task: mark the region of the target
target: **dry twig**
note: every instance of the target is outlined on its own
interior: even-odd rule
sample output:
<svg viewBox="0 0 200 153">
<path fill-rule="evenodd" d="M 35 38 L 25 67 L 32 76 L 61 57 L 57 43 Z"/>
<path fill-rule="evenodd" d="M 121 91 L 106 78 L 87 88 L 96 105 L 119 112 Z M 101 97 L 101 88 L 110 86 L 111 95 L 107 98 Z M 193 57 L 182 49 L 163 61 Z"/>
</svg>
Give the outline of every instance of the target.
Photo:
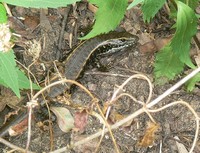
<svg viewBox="0 0 200 153">
<path fill-rule="evenodd" d="M 148 103 L 148 99 L 145 106 L 145 107 L 142 108 L 133 113 L 132 114 L 111 126 L 111 129 L 115 129 L 129 121 L 141 114 L 145 112 L 145 109 L 150 112 L 151 112 L 149 109 L 158 103 L 164 98 L 169 95 L 175 90 L 185 83 L 187 81 L 200 72 L 200 67 L 196 69 L 191 73 L 184 78 L 182 79 L 177 83 L 166 91 L 161 95 L 152 101 Z M 189 104 L 185 102 L 179 101 L 180 102 L 175 102 L 171 104 L 167 105 L 160 109 L 164 109 L 175 104 L 181 104 L 179 103 L 186 105 L 191 111 L 194 115 L 196 119 L 196 127 L 197 125 L 195 136 L 192 147 L 191 146 L 190 153 L 192 153 L 193 150 L 196 143 L 198 134 L 199 127 L 199 118 L 195 112 L 191 107 L 192 106 L 188 107 Z M 73 146 L 74 147 L 85 143 L 89 141 L 102 135 L 102 131 L 105 133 L 109 131 L 106 127 L 105 130 L 102 130 L 94 134 L 93 134 L 88 137 L 84 139 L 74 143 Z M 57 153 L 66 152 L 68 149 L 68 147 L 64 147 L 57 150 L 50 152 L 51 153 Z M 128 82 L 128 79 L 125 81 Z M 113 101 L 115 99 L 114 97 Z M 115 97 L 117 96 L 112 96 Z"/>
</svg>

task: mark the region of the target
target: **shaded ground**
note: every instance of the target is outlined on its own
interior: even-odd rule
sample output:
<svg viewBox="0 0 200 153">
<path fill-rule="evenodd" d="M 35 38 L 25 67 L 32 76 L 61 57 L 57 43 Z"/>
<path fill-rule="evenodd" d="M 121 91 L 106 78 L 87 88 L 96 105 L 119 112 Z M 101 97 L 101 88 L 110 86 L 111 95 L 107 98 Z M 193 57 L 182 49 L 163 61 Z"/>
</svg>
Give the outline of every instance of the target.
<svg viewBox="0 0 200 153">
<path fill-rule="evenodd" d="M 32 9 L 24 9 L 16 7 L 12 9 L 13 15 L 17 17 L 21 16 L 27 19 L 23 22 L 24 28 L 19 24 L 12 22 L 14 28 L 19 27 L 16 32 L 22 34 L 22 40 L 19 41 L 14 49 L 16 53 L 17 59 L 27 67 L 33 63 L 30 69 L 40 83 L 44 86 L 44 81 L 50 73 L 52 77 L 56 71 L 53 61 L 63 61 L 71 50 L 69 44 L 71 41 L 73 48 L 77 46 L 78 40 L 77 39 L 82 31 L 87 31 L 88 26 L 92 25 L 93 17 L 92 12 L 87 9 L 87 3 L 80 3 L 74 12 L 70 10 L 66 23 L 63 40 L 59 43 L 60 32 L 62 28 L 62 24 L 63 18 L 68 10 L 63 9 L 44 11 L 40 11 Z M 140 9 L 135 8 L 127 13 L 125 19 L 120 25 L 129 32 L 138 36 L 140 39 L 137 47 L 132 48 L 121 54 L 113 55 L 100 60 L 104 63 L 112 60 L 112 66 L 107 73 L 100 72 L 97 68 L 90 68 L 84 72 L 83 76 L 79 81 L 95 95 L 100 101 L 101 106 L 112 97 L 115 88 L 126 80 L 125 76 L 135 74 L 136 71 L 145 74 L 153 83 L 153 71 L 154 53 L 145 53 L 138 49 L 139 43 L 143 44 L 151 40 L 149 36 L 145 31 L 159 29 L 159 25 L 163 24 L 163 17 L 158 16 L 154 22 L 148 28 L 142 21 Z M 150 120 L 148 116 L 144 114 L 137 117 L 133 121 L 128 127 L 121 127 L 113 131 L 116 142 L 121 152 L 126 153 L 139 153 L 143 152 L 148 153 L 158 153 L 161 147 L 163 153 L 174 152 L 178 152 L 176 142 L 173 137 L 177 135 L 180 141 L 188 150 L 191 146 L 195 132 L 195 121 L 193 116 L 188 109 L 180 105 L 176 105 L 160 112 L 151 114 L 160 127 L 156 132 L 154 144 L 150 147 L 140 147 L 138 144 L 145 133 L 146 126 Z M 98 131 L 103 126 L 96 117 L 89 116 L 87 126 L 83 132 L 75 132 L 63 133 L 59 128 L 55 120 L 52 122 L 52 128 L 54 135 L 53 139 L 54 145 L 53 150 L 64 147 L 72 141 L 76 142 Z M 39 128 L 36 120 L 32 126 L 30 150 L 37 152 L 50 152 L 50 140 L 49 127 L 45 126 L 46 130 Z M 200 109 L 200 93 L 197 87 L 194 93 L 185 93 L 184 86 L 166 98 L 155 107 L 158 108 L 174 101 L 183 100 L 189 103 L 199 115 Z M 121 117 L 124 117 L 138 110 L 141 106 L 128 98 L 123 98 L 113 105 L 112 115 L 116 117 L 110 117 L 110 123 L 114 122 Z M 149 93 L 149 88 L 147 83 L 143 80 L 136 79 L 127 84 L 126 91 L 140 101 L 145 101 Z M 91 101 L 81 89 L 77 88 L 72 91 L 71 98 L 73 103 L 88 107 L 91 106 Z M 110 135 L 108 133 L 104 136 L 98 152 L 107 153 L 116 152 Z M 100 139 L 94 139 L 94 140 L 78 147 L 74 148 L 69 152 L 81 153 L 82 152 L 94 152 Z M 14 144 L 26 149 L 27 131 L 20 135 L 13 137 L 6 137 L 7 140 Z M 176 83 L 181 77 L 162 86 L 154 85 L 152 100 L 154 99 Z M 167 28 L 160 27 L 160 32 L 152 33 L 151 36 L 157 38 L 167 36 L 172 32 Z M 6 152 L 10 149 L 0 143 L 0 152 Z M 73 115 L 77 111 L 63 103 L 62 107 L 67 107 Z M 200 152 L 200 143 L 198 140 L 195 150 L 196 153 Z M 61 74 L 63 73 L 62 64 L 56 63 Z M 38 115 L 40 120 L 44 121 L 42 115 Z M 33 60 L 38 53 L 39 59 Z M 22 94 L 26 97 L 29 92 L 25 92 Z M 74 38 L 70 39 L 70 34 L 73 34 Z M 62 96 L 61 99 L 55 101 L 63 101 Z M 115 73 L 117 76 L 110 75 Z M 31 43 L 27 43 L 30 39 Z M 44 125 L 48 125 L 46 122 Z M 28 100 L 25 98 L 24 101 Z"/>
</svg>

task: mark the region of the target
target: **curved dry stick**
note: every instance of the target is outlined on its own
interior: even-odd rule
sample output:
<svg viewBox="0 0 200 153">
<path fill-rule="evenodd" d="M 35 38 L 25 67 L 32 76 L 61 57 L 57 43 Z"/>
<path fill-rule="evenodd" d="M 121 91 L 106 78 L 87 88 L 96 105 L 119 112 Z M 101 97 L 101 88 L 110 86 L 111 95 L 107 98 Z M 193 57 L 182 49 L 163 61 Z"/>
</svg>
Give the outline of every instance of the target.
<svg viewBox="0 0 200 153">
<path fill-rule="evenodd" d="M 135 102 L 143 106 L 145 103 L 137 100 L 136 98 L 131 95 L 127 93 L 121 93 L 120 95 L 116 97 L 113 101 L 109 102 L 111 105 L 111 103 L 116 101 L 124 96 L 126 96 L 133 100 Z"/>
<path fill-rule="evenodd" d="M 111 138 L 115 147 L 116 152 L 119 153 L 120 153 L 119 149 L 116 142 L 113 134 L 109 124 L 108 123 L 104 116 L 104 114 L 103 116 L 101 112 L 101 115 L 95 112 L 92 112 L 91 115 L 92 115 L 99 119 L 101 122 L 102 123 L 107 126 L 109 132 L 111 136 Z M 96 153 L 97 152 L 100 145 L 103 139 L 103 137 L 101 137 L 99 142 L 97 146 L 96 147 L 95 151 L 93 152 Z M 71 146 L 72 148 L 74 147 L 72 146 Z"/>
<path fill-rule="evenodd" d="M 29 112 L 28 127 L 28 135 L 26 148 L 26 152 L 27 152 L 30 144 L 31 134 L 31 121 L 32 107 L 36 102 L 37 97 L 41 94 L 46 90 L 49 88 L 58 84 L 65 83 L 72 83 L 78 86 L 84 90 L 92 99 L 96 99 L 95 98 L 91 93 L 89 90 L 79 83 L 75 81 L 71 80 L 63 79 L 62 80 L 54 82 L 42 89 L 33 96 L 31 101 L 27 104 L 30 106 L 28 106 Z"/>
<path fill-rule="evenodd" d="M 146 105 L 147 108 L 150 108 L 157 104 L 157 103 L 170 94 L 179 87 L 194 76 L 200 71 L 200 67 L 193 71 L 188 75 L 182 79 L 173 86 L 166 91 L 151 102 Z M 144 110 L 143 108 L 138 110 L 137 111 L 130 115 L 118 122 L 111 126 L 111 129 L 115 129 L 129 121 L 136 117 L 144 112 Z M 98 132 L 94 134 L 93 134 L 86 138 L 75 143 L 74 146 L 77 146 L 85 143 L 89 141 L 102 135 L 102 130 Z M 64 152 L 69 149 L 67 148 L 69 147 L 64 147 L 62 148 L 61 148 L 51 152 L 49 153 L 59 153 Z M 104 132 L 108 132 L 108 129 L 104 129 Z"/>
<path fill-rule="evenodd" d="M 150 102 L 152 103 L 147 104 L 147 108 L 150 108 L 155 105 L 160 101 L 177 89 L 186 82 L 193 77 L 198 73 L 200 72 L 200 67 L 198 67 L 198 68 L 194 70 L 189 74 L 174 85 L 170 88 L 167 90 L 162 94 L 158 97 L 152 101 Z"/>
<path fill-rule="evenodd" d="M 149 84 L 150 88 L 149 95 L 147 101 L 148 102 L 150 101 L 152 94 L 152 86 L 150 81 L 145 75 L 141 74 L 137 74 L 130 76 L 123 84 L 119 86 L 117 90 L 114 92 L 112 97 L 110 101 L 111 103 L 117 96 L 117 95 L 120 91 L 121 90 L 122 90 L 127 83 L 131 80 L 135 78 L 137 78 L 141 79 L 141 78 L 145 80 L 147 80 L 147 81 Z M 111 107 L 110 105 L 107 109 L 105 117 L 102 118 L 105 118 L 107 121 L 111 108 Z M 103 128 L 102 134 L 101 136 L 101 140 L 103 139 L 104 133 L 104 131 L 106 126 L 104 123 Z M 116 150 L 118 151 L 118 148 L 116 144 L 114 143 L 115 145 Z M 115 138 L 111 135 L 111 136 L 113 140 L 113 142 L 115 142 L 114 139 Z M 109 126 L 108 126 L 110 134 L 111 132 L 111 130 Z"/>
<path fill-rule="evenodd" d="M 95 98 L 88 89 L 79 83 L 73 80 L 63 79 L 62 80 L 54 82 L 46 86 L 38 92 L 32 97 L 32 100 L 36 100 L 39 95 L 42 94 L 45 90 L 49 89 L 49 88 L 59 84 L 66 83 L 70 83 L 74 84 L 78 86 L 82 89 L 93 99 L 95 99 Z"/>
<path fill-rule="evenodd" d="M 142 79 L 140 78 L 147 80 L 147 82 L 148 82 L 150 86 L 150 90 L 149 95 L 148 97 L 147 102 L 150 101 L 152 93 L 152 86 L 150 80 L 145 76 L 141 74 L 137 74 L 135 75 L 134 75 L 130 77 L 120 86 L 119 87 L 115 92 L 113 95 L 113 96 L 111 100 L 111 101 L 115 99 L 120 90 L 123 89 L 123 88 L 128 82 L 134 78 L 137 78 Z M 73 144 L 74 147 L 82 144 L 86 142 L 84 141 L 87 141 L 92 140 L 92 139 L 101 135 L 102 136 L 105 134 L 103 133 L 110 131 L 110 129 L 108 130 L 109 129 L 105 129 L 105 125 L 104 124 L 103 130 L 99 132 L 96 134 L 95 134 L 90 137 L 80 141 Z M 118 126 L 114 127 L 116 126 L 114 126 L 115 124 L 109 128 L 114 129 L 118 127 L 120 126 Z M 142 110 L 141 108 L 141 113 L 144 112 L 143 108 Z M 64 150 L 67 149 L 66 147 Z M 109 111 L 109 108 L 108 109 Z"/>
<path fill-rule="evenodd" d="M 35 76 L 30 70 L 30 66 L 32 66 L 34 63 L 34 62 L 30 65 L 28 66 L 28 68 L 20 62 L 16 60 L 15 61 L 23 67 L 28 73 L 28 78 L 30 83 L 31 97 L 33 95 L 33 91 L 32 86 L 33 83 L 30 77 L 30 73 L 31 75 L 34 79 L 37 85 L 39 86 L 39 84 Z"/>
<path fill-rule="evenodd" d="M 149 109 L 146 111 L 153 113 L 161 111 L 165 109 L 174 105 L 181 104 L 186 106 L 192 113 L 195 117 L 196 121 L 196 127 L 195 136 L 193 141 L 192 146 L 189 152 L 190 153 L 192 153 L 196 144 L 197 140 L 198 140 L 199 126 L 199 121 L 200 119 L 198 115 L 195 111 L 187 102 L 183 101 L 177 101 L 173 102 L 162 107 L 157 109 Z"/>
<path fill-rule="evenodd" d="M 153 91 L 152 87 L 151 82 L 145 75 L 141 74 L 137 74 L 133 75 L 126 80 L 125 80 L 123 84 L 119 86 L 119 88 L 114 92 L 112 97 L 110 101 L 113 101 L 117 96 L 117 95 L 120 91 L 121 90 L 123 89 L 126 84 L 134 78 L 138 78 L 141 79 L 141 78 L 146 80 L 148 82 L 150 89 L 149 87 L 150 92 L 149 90 L 149 95 L 146 102 L 147 103 L 149 102 L 152 96 L 152 91 Z M 106 119 L 108 118 L 111 108 L 112 107 L 108 107 L 106 114 Z M 103 129 L 105 128 L 104 126 Z"/>
<path fill-rule="evenodd" d="M 117 95 L 120 91 L 121 90 L 123 89 L 126 84 L 130 81 L 135 78 L 137 78 L 141 79 L 141 78 L 147 81 L 149 85 L 149 95 L 146 102 L 147 103 L 149 102 L 152 96 L 152 90 L 153 92 L 151 81 L 150 82 L 149 78 L 142 74 L 136 74 L 131 76 L 126 80 L 125 80 L 123 84 L 119 86 L 117 90 L 113 93 L 113 95 L 110 101 L 112 102 L 117 96 Z M 111 107 L 110 105 L 108 108 L 105 116 L 106 120 L 107 120 L 110 113 Z M 102 137 L 103 137 L 105 128 L 105 124 L 103 127 Z"/>
<path fill-rule="evenodd" d="M 115 149 L 117 153 L 120 153 L 119 149 L 117 145 L 116 141 L 112 132 L 112 130 L 110 126 L 107 121 L 107 120 L 104 115 L 104 114 L 101 109 L 99 105 L 97 103 L 96 106 L 100 114 L 104 121 L 104 126 L 106 126 L 109 132 L 114 145 Z M 103 135 L 102 135 L 99 142 L 98 146 L 100 146 L 101 142 L 103 138 Z M 95 151 L 97 151 L 96 149 Z"/>
<path fill-rule="evenodd" d="M 62 83 L 70 83 L 74 84 L 78 86 L 86 92 L 92 99 L 96 99 L 91 93 L 88 89 L 81 84 L 73 80 L 63 79 L 59 81 L 57 81 L 55 82 L 50 84 L 42 89 L 32 97 L 32 101 L 35 101 L 38 96 L 46 90 L 51 87 Z M 101 114 L 103 119 L 106 121 L 103 121 L 107 123 L 105 124 L 108 128 L 112 138 L 114 138 L 112 134 L 112 133 L 111 129 L 104 116 L 100 108 L 98 106 L 98 110 L 99 110 Z M 116 143 L 115 142 L 115 147 L 117 147 Z"/>
<path fill-rule="evenodd" d="M 121 90 L 123 89 L 126 84 L 130 81 L 135 78 L 142 79 L 146 80 L 148 82 L 149 86 L 149 95 L 147 99 L 146 103 L 150 103 L 149 102 L 152 96 L 152 90 L 153 92 L 152 85 L 152 84 L 148 77 L 144 76 L 146 75 L 140 74 L 136 74 L 131 76 L 126 80 L 125 80 L 123 84 L 119 86 L 119 88 L 114 92 L 112 97 L 111 100 L 112 102 L 117 96 L 117 95 L 120 91 Z M 109 114 L 106 114 L 106 118 L 108 115 Z M 107 112 L 109 112 L 109 107 L 108 110 Z"/>
<path fill-rule="evenodd" d="M 137 101 L 137 99 L 129 94 L 127 93 L 123 93 L 118 96 L 116 98 L 113 102 L 119 99 L 120 98 L 122 98 L 122 96 L 127 96 L 133 100 L 135 102 L 143 106 L 143 108 L 145 112 L 146 114 L 147 112 L 147 114 L 152 121 L 152 122 L 156 123 L 152 116 L 148 111 L 146 108 L 146 103 L 139 101 Z"/>
<path fill-rule="evenodd" d="M 149 87 L 150 92 L 149 90 L 149 95 L 147 99 L 147 103 L 146 101 L 147 104 L 150 100 L 152 96 L 152 90 L 153 92 L 152 85 L 152 84 L 148 77 L 144 76 L 146 75 L 140 74 L 136 74 L 131 76 L 126 80 L 125 80 L 123 84 L 119 86 L 119 88 L 114 92 L 112 97 L 111 100 L 111 101 L 115 99 L 117 96 L 117 95 L 120 91 L 121 90 L 123 89 L 126 84 L 130 81 L 135 78 L 142 79 L 146 80 L 148 82 L 150 89 Z"/>
</svg>

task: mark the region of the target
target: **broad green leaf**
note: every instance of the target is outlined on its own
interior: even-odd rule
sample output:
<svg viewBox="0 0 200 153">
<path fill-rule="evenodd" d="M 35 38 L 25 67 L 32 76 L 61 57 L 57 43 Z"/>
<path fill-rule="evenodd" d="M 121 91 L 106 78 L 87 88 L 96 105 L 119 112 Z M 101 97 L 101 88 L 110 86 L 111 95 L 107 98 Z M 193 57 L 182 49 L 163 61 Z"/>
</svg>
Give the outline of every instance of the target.
<svg viewBox="0 0 200 153">
<path fill-rule="evenodd" d="M 184 3 L 193 9 L 195 9 L 198 5 L 199 0 L 178 0 Z"/>
<path fill-rule="evenodd" d="M 7 22 L 7 18 L 6 11 L 3 5 L 0 3 L 0 24 L 5 23 Z"/>
<path fill-rule="evenodd" d="M 187 65 L 192 68 L 196 68 L 195 67 L 191 61 L 189 54 L 190 48 L 190 44 L 192 37 L 196 34 L 197 30 L 197 18 L 194 11 L 189 7 L 183 3 L 179 1 L 177 1 L 178 12 L 177 13 L 176 31 L 174 36 L 171 42 L 171 46 L 173 51 L 179 56 L 180 60 Z"/>
<path fill-rule="evenodd" d="M 153 18 L 155 15 L 164 4 L 166 0 L 144 0 L 144 2 L 142 6 L 142 9 L 144 21 L 150 22 L 151 18 Z"/>
<path fill-rule="evenodd" d="M 17 71 L 18 78 L 19 88 L 22 89 L 31 89 L 30 82 L 30 80 L 26 77 L 24 73 L 18 69 L 16 69 Z M 33 83 L 32 84 L 32 89 L 34 89 L 39 90 L 40 88 L 40 87 Z"/>
<path fill-rule="evenodd" d="M 129 9 L 139 4 L 140 3 L 141 3 L 145 0 L 134 0 L 128 7 L 127 9 Z"/>
<path fill-rule="evenodd" d="M 0 70 L 1 74 L 0 77 L 8 87 L 10 87 L 17 96 L 18 97 L 20 97 L 19 86 L 18 81 L 18 77 L 16 72 L 16 68 L 15 57 L 13 52 L 11 49 L 11 51 L 3 53 L 1 51 L 0 56 Z"/>
<path fill-rule="evenodd" d="M 0 85 L 3 85 L 5 87 L 9 87 L 7 85 L 3 80 L 3 78 L 2 80 L 0 76 Z"/>
<path fill-rule="evenodd" d="M 22 89 L 31 89 L 30 83 L 29 79 L 25 76 L 25 74 L 16 67 L 15 69 L 17 73 L 18 79 L 19 88 Z M 37 90 L 38 90 L 41 88 L 38 86 L 34 83 L 32 83 L 32 89 Z M 3 81 L 4 80 L 0 78 L 0 84 L 6 87 L 8 87 L 8 85 Z"/>
<path fill-rule="evenodd" d="M 199 73 L 196 75 L 187 82 L 186 85 L 187 91 L 191 91 L 190 92 L 194 89 L 196 83 L 200 81 L 200 73 Z"/>
<path fill-rule="evenodd" d="M 154 72 L 157 81 L 158 80 L 161 78 L 167 78 L 167 80 L 171 80 L 172 79 L 178 74 L 182 71 L 183 71 L 184 65 L 177 56 L 172 50 L 170 45 L 169 44 L 167 45 L 157 53 L 156 58 Z"/>
<path fill-rule="evenodd" d="M 70 112 L 67 108 L 61 107 L 51 107 L 50 110 L 55 114 L 57 118 L 57 122 L 59 126 L 60 129 L 64 132 L 69 132 L 73 127 L 74 129 L 74 119 Z"/>
<path fill-rule="evenodd" d="M 89 0 L 89 2 L 98 6 L 98 9 L 95 15 L 95 19 L 96 19 L 95 23 L 91 32 L 81 39 L 88 39 L 100 34 L 110 32 L 108 31 L 114 30 L 123 18 L 128 4 L 128 1 L 126 0 Z"/>
<path fill-rule="evenodd" d="M 53 8 L 64 7 L 70 4 L 72 4 L 81 0 L 54 0 L 56 1 L 52 0 L 0 0 L 0 2 L 5 2 L 12 5 L 25 7 L 38 8 Z"/>
</svg>

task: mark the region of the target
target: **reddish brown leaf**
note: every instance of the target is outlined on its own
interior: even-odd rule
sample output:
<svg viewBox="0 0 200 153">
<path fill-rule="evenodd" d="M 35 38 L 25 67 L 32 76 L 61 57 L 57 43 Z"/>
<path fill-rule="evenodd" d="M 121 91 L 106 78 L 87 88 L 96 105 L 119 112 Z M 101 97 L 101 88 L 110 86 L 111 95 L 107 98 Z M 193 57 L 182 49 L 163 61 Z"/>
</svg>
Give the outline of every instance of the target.
<svg viewBox="0 0 200 153">
<path fill-rule="evenodd" d="M 16 136 L 21 134 L 27 129 L 28 125 L 28 117 L 24 119 L 24 120 L 17 124 L 11 127 L 8 131 L 10 136 Z"/>
<path fill-rule="evenodd" d="M 75 127 L 81 132 L 83 132 L 85 129 L 86 124 L 87 126 L 88 115 L 86 111 L 84 110 L 80 112 L 76 112 L 75 115 Z"/>
</svg>

